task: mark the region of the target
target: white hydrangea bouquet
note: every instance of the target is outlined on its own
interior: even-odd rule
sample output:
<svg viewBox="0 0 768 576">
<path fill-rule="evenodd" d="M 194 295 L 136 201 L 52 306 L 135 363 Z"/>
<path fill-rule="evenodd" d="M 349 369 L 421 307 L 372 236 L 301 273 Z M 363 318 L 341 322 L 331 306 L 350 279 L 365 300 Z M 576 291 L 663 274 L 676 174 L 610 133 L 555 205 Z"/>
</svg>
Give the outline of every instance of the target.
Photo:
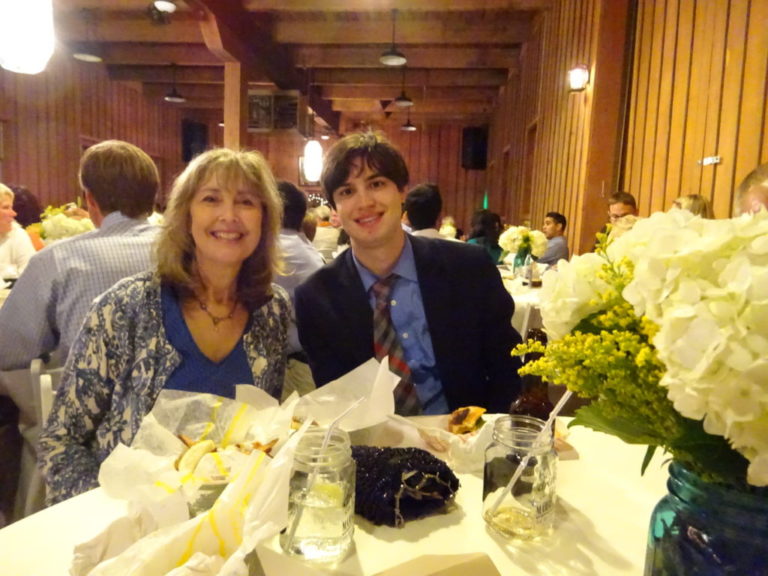
<svg viewBox="0 0 768 576">
<path fill-rule="evenodd" d="M 538 230 L 533 230 L 524 226 L 510 226 L 501 233 L 498 242 L 502 249 L 511 254 L 517 254 L 521 252 L 532 255 L 536 257 L 540 257 L 546 252 L 548 241 L 544 233 Z"/>
<path fill-rule="evenodd" d="M 659 447 L 705 479 L 744 487 L 768 485 L 768 212 L 727 220 L 706 220 L 675 210 L 638 221 L 634 228 L 608 244 L 603 237 L 596 253 L 576 256 L 543 276 L 541 315 L 550 341 L 547 347 L 531 342 L 514 349 L 513 354 L 537 351 L 544 355 L 521 370 L 563 385 L 593 402 L 576 413 L 575 422 L 619 437 L 628 442 L 648 445 L 643 470 Z"/>
<path fill-rule="evenodd" d="M 87 212 L 74 203 L 69 203 L 58 207 L 48 206 L 41 216 L 41 221 L 39 225 L 33 224 L 34 229 L 47 244 L 55 241 L 84 233 L 96 229 Z"/>
</svg>

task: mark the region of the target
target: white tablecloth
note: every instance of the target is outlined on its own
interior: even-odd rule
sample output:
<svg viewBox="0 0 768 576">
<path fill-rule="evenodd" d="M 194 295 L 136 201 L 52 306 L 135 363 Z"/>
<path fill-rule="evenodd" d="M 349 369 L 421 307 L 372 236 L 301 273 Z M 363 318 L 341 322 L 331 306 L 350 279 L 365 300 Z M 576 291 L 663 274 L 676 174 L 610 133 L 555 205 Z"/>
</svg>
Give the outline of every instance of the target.
<svg viewBox="0 0 768 576">
<path fill-rule="evenodd" d="M 575 426 L 567 439 L 578 453 L 578 459 L 559 461 L 557 483 L 558 501 L 556 527 L 553 535 L 537 542 L 510 543 L 487 530 L 480 514 L 482 478 L 472 475 L 460 475 L 461 485 L 454 508 L 448 513 L 410 522 L 402 529 L 374 526 L 358 517 L 355 532 L 355 553 L 346 559 L 335 574 L 370 575 L 420 555 L 486 552 L 504 576 L 515 575 L 636 575 L 642 574 L 649 518 L 654 505 L 665 492 L 666 471 L 660 468 L 661 458 L 654 460 L 643 478 L 639 471 L 644 452 L 644 447 L 627 445 L 615 438 Z M 67 575 L 74 545 L 92 537 L 111 521 L 124 513 L 127 504 L 109 498 L 97 489 L 31 516 L 0 531 L 0 573 L 14 576 Z M 280 574 L 312 574 L 308 569 L 291 567 L 274 539 L 261 546 L 260 552 L 268 576 Z M 374 431 L 368 440 L 383 445 L 424 445 L 411 427 L 388 424 Z"/>
<path fill-rule="evenodd" d="M 509 273 L 502 272 L 502 276 L 503 284 L 514 300 L 515 308 L 512 323 L 515 328 L 525 341 L 528 328 L 542 328 L 541 316 L 539 310 L 541 288 L 532 288 L 523 284 L 521 279 L 511 277 Z"/>
</svg>

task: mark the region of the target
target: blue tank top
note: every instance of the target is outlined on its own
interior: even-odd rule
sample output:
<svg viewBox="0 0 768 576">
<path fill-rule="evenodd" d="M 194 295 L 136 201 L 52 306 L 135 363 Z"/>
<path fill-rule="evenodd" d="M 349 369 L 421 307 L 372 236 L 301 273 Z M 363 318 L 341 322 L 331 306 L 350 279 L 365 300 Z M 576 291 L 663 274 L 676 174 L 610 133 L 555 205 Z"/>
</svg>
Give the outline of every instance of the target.
<svg viewBox="0 0 768 576">
<path fill-rule="evenodd" d="M 253 376 L 243 344 L 243 335 L 228 356 L 219 362 L 212 361 L 201 352 L 194 340 L 185 321 L 177 298 L 170 287 L 162 286 L 161 293 L 163 323 L 169 342 L 181 356 L 181 362 L 166 382 L 165 388 L 193 392 L 210 393 L 229 398 L 235 398 L 235 384 L 254 384 Z"/>
</svg>

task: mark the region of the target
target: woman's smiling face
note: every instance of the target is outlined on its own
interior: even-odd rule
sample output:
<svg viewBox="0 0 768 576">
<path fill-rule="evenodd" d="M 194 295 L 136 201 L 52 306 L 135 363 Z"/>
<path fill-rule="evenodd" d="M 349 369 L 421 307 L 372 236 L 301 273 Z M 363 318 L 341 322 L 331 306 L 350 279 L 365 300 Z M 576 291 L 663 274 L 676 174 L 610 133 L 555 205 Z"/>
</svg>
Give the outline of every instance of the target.
<svg viewBox="0 0 768 576">
<path fill-rule="evenodd" d="M 224 183 L 214 173 L 202 184 L 193 197 L 190 209 L 190 230 L 195 243 L 195 254 L 199 265 L 205 266 L 224 267 L 239 266 L 255 251 L 261 238 L 263 211 L 262 203 L 256 191 L 242 182 L 234 183 Z"/>
</svg>

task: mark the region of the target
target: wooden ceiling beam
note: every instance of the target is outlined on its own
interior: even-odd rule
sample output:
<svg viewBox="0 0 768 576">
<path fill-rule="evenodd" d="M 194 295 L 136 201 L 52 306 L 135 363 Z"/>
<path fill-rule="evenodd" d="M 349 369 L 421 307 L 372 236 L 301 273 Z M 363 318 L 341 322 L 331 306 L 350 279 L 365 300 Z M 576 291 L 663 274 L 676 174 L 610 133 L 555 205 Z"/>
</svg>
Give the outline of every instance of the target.
<svg viewBox="0 0 768 576">
<path fill-rule="evenodd" d="M 235 40 L 248 48 L 249 60 L 256 62 L 270 80 L 283 90 L 298 90 L 306 95 L 309 87 L 305 74 L 296 69 L 291 50 L 272 40 L 269 20 L 254 17 L 240 6 L 234 6 L 231 2 L 226 4 L 212 0 L 189 0 L 205 7 L 209 13 L 214 15 L 219 27 L 225 27 Z M 310 92 L 308 96 L 310 105 L 315 113 L 334 129 L 338 129 L 339 116 L 331 107 L 329 102 L 315 97 Z"/>
<path fill-rule="evenodd" d="M 105 62 L 112 65 L 158 65 L 174 63 L 180 66 L 205 66 L 220 65 L 221 61 L 205 46 L 200 44 L 144 44 L 132 43 L 101 43 L 102 56 Z"/>
<path fill-rule="evenodd" d="M 553 0 L 375 0 L 368 3 L 372 9 L 387 11 L 394 9 L 398 9 L 402 11 L 446 11 L 495 10 L 540 10 L 550 8 Z M 318 4 L 316 0 L 243 0 L 243 4 L 246 10 L 255 11 L 265 11 L 280 10 L 300 12 L 314 12 L 318 10 Z M 355 4 L 347 0 L 324 0 L 322 4 L 323 11 L 330 12 L 346 12 L 355 11 Z"/>
<path fill-rule="evenodd" d="M 459 14 L 456 18 L 398 20 L 396 28 L 396 45 L 405 52 L 409 44 L 472 45 L 499 45 L 506 46 L 525 43 L 530 37 L 533 15 L 528 13 L 510 12 L 497 14 L 489 13 L 487 18 L 464 19 Z M 335 18 L 327 13 L 323 20 L 297 19 L 279 19 L 274 22 L 273 40 L 281 44 L 301 44 L 310 40 L 312 44 L 336 44 L 340 45 L 371 44 L 390 45 L 392 40 L 391 26 L 383 20 L 358 20 Z"/>
<path fill-rule="evenodd" d="M 520 51 L 519 46 L 512 45 L 505 47 L 408 47 L 406 53 L 409 68 L 518 68 Z M 382 68 L 379 58 L 383 50 L 379 47 L 353 47 L 306 45 L 292 47 L 296 65 L 306 68 Z"/>
<path fill-rule="evenodd" d="M 488 103 L 473 101 L 425 101 L 416 103 L 411 109 L 411 114 L 417 113 L 422 114 L 489 114 L 492 110 L 492 106 Z M 334 109 L 340 112 L 354 112 L 377 111 L 381 110 L 394 113 L 406 114 L 408 109 L 398 107 L 390 101 L 386 107 L 382 106 L 382 101 L 376 100 L 340 100 L 333 102 Z"/>
<path fill-rule="evenodd" d="M 121 17 L 114 16 L 98 18 L 90 25 L 76 12 L 66 12 L 58 15 L 55 21 L 57 38 L 65 43 L 74 41 L 83 42 L 90 41 L 99 42 L 103 41 L 116 42 L 151 43 L 159 44 L 174 43 L 188 44 L 193 43 L 202 43 L 203 39 L 197 17 L 174 17 L 168 25 L 157 25 L 152 23 L 148 17 L 138 15 Z"/>
<path fill-rule="evenodd" d="M 174 81 L 174 73 L 170 65 L 166 66 L 140 66 L 108 65 L 107 69 L 110 80 L 123 81 L 158 82 L 169 83 Z M 175 80 L 177 84 L 196 83 L 224 84 L 224 72 L 222 66 L 197 67 L 177 67 L 175 73 Z M 255 79 L 263 81 L 268 79 Z"/>
<path fill-rule="evenodd" d="M 413 98 L 445 100 L 482 100 L 495 101 L 498 95 L 498 88 L 490 87 L 479 88 L 475 87 L 426 87 L 406 84 L 406 92 Z M 325 85 L 321 87 L 323 98 L 331 100 L 350 99 L 381 99 L 386 96 L 399 94 L 399 87 L 383 86 Z"/>
<path fill-rule="evenodd" d="M 218 100 L 220 104 L 223 103 L 224 93 L 224 86 L 215 84 L 189 84 L 181 86 L 177 85 L 177 90 L 185 97 L 189 99 L 210 100 Z M 142 86 L 142 93 L 150 99 L 161 98 L 171 90 L 173 85 L 170 83 L 144 83 Z"/>
<path fill-rule="evenodd" d="M 406 69 L 406 86 L 466 86 L 497 87 L 502 85 L 506 82 L 508 71 L 503 70 L 488 69 L 484 70 L 466 69 L 435 70 L 419 69 Z M 313 83 L 325 85 L 333 84 L 338 85 L 353 85 L 364 86 L 369 85 L 402 86 L 402 70 L 380 69 L 318 69 L 313 72 Z"/>
</svg>

